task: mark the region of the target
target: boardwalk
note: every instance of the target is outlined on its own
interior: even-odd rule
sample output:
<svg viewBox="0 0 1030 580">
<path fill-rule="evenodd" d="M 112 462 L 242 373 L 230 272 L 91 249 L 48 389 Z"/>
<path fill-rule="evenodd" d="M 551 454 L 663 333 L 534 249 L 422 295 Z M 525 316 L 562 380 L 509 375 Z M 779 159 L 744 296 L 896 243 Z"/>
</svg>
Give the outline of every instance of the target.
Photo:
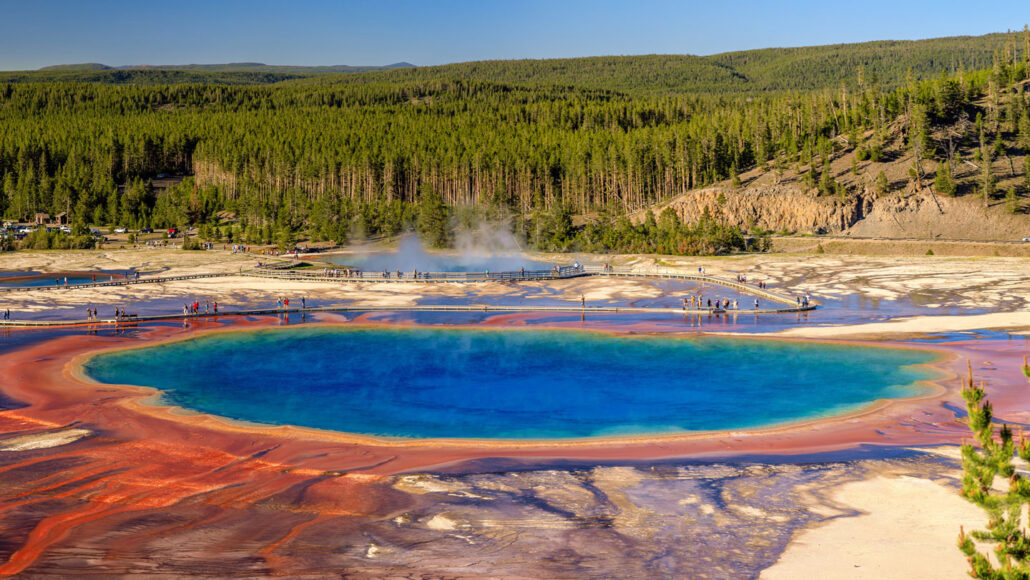
<svg viewBox="0 0 1030 580">
<path fill-rule="evenodd" d="M 117 319 L 109 317 L 95 320 L 0 320 L 0 327 L 43 327 L 129 325 L 144 322 L 173 320 L 208 319 L 226 316 L 247 316 L 327 313 L 404 312 L 479 312 L 496 314 L 519 312 L 545 312 L 587 314 L 614 314 L 627 313 L 644 314 L 737 316 L 779 314 L 815 310 L 814 306 L 798 308 L 763 309 L 691 309 L 595 306 L 513 306 L 468 304 L 470 305 L 357 306 L 349 307 L 341 306 L 325 307 L 224 310 L 217 313 L 183 314 L 164 314 L 141 316 L 134 315 Z"/>
<path fill-rule="evenodd" d="M 198 314 L 175 313 L 117 318 L 53 320 L 0 320 L 0 326 L 17 327 L 85 326 L 131 324 L 139 322 L 213 317 L 328 312 L 494 312 L 553 312 L 591 314 L 637 313 L 679 315 L 754 315 L 779 314 L 814 310 L 816 306 L 798 306 L 796 298 L 756 286 L 705 275 L 662 270 L 636 271 L 628 269 L 576 266 L 567 266 L 549 270 L 497 272 L 425 272 L 386 276 L 382 273 L 352 272 L 348 275 L 327 275 L 323 272 L 296 271 L 282 268 L 281 263 L 272 268 L 263 268 L 235 273 L 227 273 L 145 277 L 84 284 L 3 288 L 7 291 L 55 290 L 72 291 L 76 289 L 166 282 L 214 277 L 245 276 L 307 282 L 326 282 L 423 283 L 427 284 L 440 283 L 513 282 L 539 280 L 552 280 L 591 276 L 652 279 L 657 278 L 685 280 L 722 286 L 783 305 L 779 308 L 757 308 L 753 309 L 586 306 L 510 306 L 471 304 L 465 305 L 437 305 L 334 307 L 226 310 L 218 313 Z"/>
</svg>

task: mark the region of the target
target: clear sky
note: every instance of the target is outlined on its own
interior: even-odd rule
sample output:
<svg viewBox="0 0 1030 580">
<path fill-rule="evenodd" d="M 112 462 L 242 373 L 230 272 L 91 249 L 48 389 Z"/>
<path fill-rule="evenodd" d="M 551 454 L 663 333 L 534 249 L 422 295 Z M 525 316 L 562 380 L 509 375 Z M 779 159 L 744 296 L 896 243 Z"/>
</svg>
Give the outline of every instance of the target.
<svg viewBox="0 0 1030 580">
<path fill-rule="evenodd" d="M 1030 21 L 1030 0 L 925 1 L 885 0 L 801 0 L 794 2 L 738 0 L 675 1 L 551 0 L 281 0 L 0 0 L 0 70 L 32 69 L 53 64 L 99 62 L 110 65 L 251 62 L 306 65 L 379 65 L 402 61 L 423 65 L 486 59 L 537 58 L 662 53 L 703 54 L 775 46 L 798 46 L 886 39 L 913 39 L 958 35 L 975 35 L 1021 28 Z"/>
</svg>

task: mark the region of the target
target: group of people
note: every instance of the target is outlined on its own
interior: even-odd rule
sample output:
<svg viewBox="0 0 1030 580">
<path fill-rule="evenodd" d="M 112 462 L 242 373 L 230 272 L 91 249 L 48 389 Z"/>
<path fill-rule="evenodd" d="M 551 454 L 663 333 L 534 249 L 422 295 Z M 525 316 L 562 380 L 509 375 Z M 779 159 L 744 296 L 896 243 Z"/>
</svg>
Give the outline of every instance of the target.
<svg viewBox="0 0 1030 580">
<path fill-rule="evenodd" d="M 713 302 L 711 298 L 706 299 L 701 295 L 691 295 L 683 300 L 683 309 L 687 310 L 689 305 L 690 307 L 703 308 L 714 310 L 720 310 L 739 309 L 739 303 L 736 299 L 732 300 L 728 299 L 717 299 Z"/>
<path fill-rule="evenodd" d="M 341 269 L 331 268 L 323 268 L 323 277 L 328 277 L 337 278 L 344 277 L 348 278 L 355 277 L 361 277 L 361 271 L 356 269 L 348 268 Z"/>
<path fill-rule="evenodd" d="M 748 281 L 747 275 L 739 274 L 736 277 L 736 281 L 739 283 L 746 284 Z M 767 283 L 761 280 L 753 283 L 757 288 L 763 289 L 767 288 Z"/>
<path fill-rule="evenodd" d="M 290 304 L 290 299 L 287 297 L 278 297 L 277 300 L 277 309 L 288 309 Z M 306 301 L 305 297 L 301 297 L 301 309 L 306 309 Z"/>
<path fill-rule="evenodd" d="M 802 296 L 796 296 L 796 302 L 798 307 L 807 308 L 809 305 L 810 299 L 809 301 L 809 296 L 806 292 L 806 294 Z"/>
<path fill-rule="evenodd" d="M 116 320 L 123 320 L 134 317 L 137 315 L 126 313 L 125 309 L 120 307 L 114 307 L 113 318 Z M 94 307 L 86 307 L 86 313 L 87 315 L 86 320 L 91 322 L 99 320 L 99 309 Z"/>
<path fill-rule="evenodd" d="M 749 281 L 746 275 L 738 274 L 736 277 L 736 281 L 739 283 L 745 284 Z M 758 281 L 753 283 L 757 287 L 761 289 L 766 289 L 768 284 L 764 281 Z"/>
<path fill-rule="evenodd" d="M 201 305 L 199 301 L 196 300 L 191 303 L 187 303 L 183 305 L 183 315 L 185 316 L 201 314 Z M 218 305 L 216 301 L 205 301 L 203 305 L 203 314 L 218 314 Z"/>
<path fill-rule="evenodd" d="M 396 270 L 394 273 L 397 279 L 404 279 L 404 273 L 400 270 Z M 385 269 L 382 273 L 382 277 L 387 279 L 391 278 L 391 272 Z M 412 279 L 420 279 L 420 273 L 416 270 L 412 270 Z M 423 278 L 427 277 L 424 272 L 422 275 Z M 486 273 L 489 275 L 489 272 Z M 360 276 L 360 273 L 357 274 Z"/>
</svg>

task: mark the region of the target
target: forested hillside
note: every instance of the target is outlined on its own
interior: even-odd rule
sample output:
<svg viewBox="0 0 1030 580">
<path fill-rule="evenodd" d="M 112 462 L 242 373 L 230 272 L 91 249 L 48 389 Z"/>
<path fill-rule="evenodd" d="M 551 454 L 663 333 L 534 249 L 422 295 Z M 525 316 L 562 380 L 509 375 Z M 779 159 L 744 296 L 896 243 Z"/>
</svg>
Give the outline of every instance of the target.
<svg viewBox="0 0 1030 580">
<path fill-rule="evenodd" d="M 238 235 L 265 241 L 304 235 L 343 242 L 352 232 L 397 233 L 407 222 L 440 223 L 424 215 L 425 207 L 462 215 L 461 207 L 514 215 L 518 226 L 541 247 L 660 249 L 657 242 L 632 227 L 625 215 L 689 189 L 727 179 L 749 168 L 812 167 L 813 189 L 842 197 L 856 193 L 815 175 L 840 149 L 861 147 L 865 156 L 881 156 L 890 125 L 900 119 L 925 158 L 945 159 L 950 146 L 976 144 L 987 155 L 1015 154 L 1030 148 L 1030 104 L 1020 82 L 1027 78 L 1030 34 L 1007 35 L 986 70 L 940 73 L 891 88 L 865 59 L 870 72 L 820 90 L 715 95 L 553 85 L 540 82 L 500 82 L 424 76 L 428 68 L 354 74 L 337 83 L 331 74 L 272 86 L 239 86 L 222 83 L 126 85 L 57 82 L 0 83 L 0 211 L 8 219 L 29 219 L 35 212 L 69 213 L 75 223 L 162 227 L 190 223 L 213 225 L 231 214 Z M 788 87 L 813 82 L 805 75 L 827 75 L 807 66 L 788 72 L 809 49 L 754 51 L 752 57 L 721 55 L 757 79 L 760 72 Z M 667 251 L 714 251 L 718 246 L 684 242 L 698 226 L 717 231 L 718 223 L 679 225 L 661 247 Z M 979 115 L 975 128 L 941 142 L 932 130 L 966 117 L 970 123 Z M 599 85 L 622 68 L 603 59 L 583 59 Z M 147 180 L 162 173 L 194 176 L 174 188 L 155 192 Z M 572 228 L 573 212 L 599 216 L 588 228 Z M 59 71 L 53 74 L 89 74 L 94 71 Z M 830 47 L 844 58 L 847 47 Z M 863 59 L 863 48 L 847 58 Z"/>
<path fill-rule="evenodd" d="M 725 53 L 708 56 L 674 55 L 615 56 L 563 59 L 481 61 L 414 68 L 406 62 L 377 67 L 317 66 L 278 66 L 259 63 L 122 67 L 115 68 L 96 63 L 51 66 L 35 71 L 0 72 L 0 82 L 91 82 L 117 84 L 213 83 L 240 84 L 266 84 L 289 80 L 300 83 L 349 84 L 401 83 L 459 79 L 534 86 L 567 86 L 638 94 L 729 93 L 838 89 L 843 84 L 856 85 L 861 77 L 864 82 L 889 90 L 911 81 L 936 77 L 942 72 L 969 71 L 989 68 L 996 57 L 1009 58 L 1018 51 L 1023 40 L 1017 35 L 998 33 L 975 37 L 966 36 L 910 41 L 884 41 L 796 48 L 773 48 Z"/>
<path fill-rule="evenodd" d="M 859 79 L 889 90 L 914 80 L 933 78 L 945 71 L 977 70 L 991 67 L 995 57 L 1009 58 L 1020 49 L 1021 37 L 1008 34 L 992 34 L 978 37 L 954 37 L 914 41 L 888 41 L 796 48 L 774 48 L 727 53 L 708 56 L 676 55 L 616 56 L 565 59 L 484 61 L 415 68 L 367 74 L 360 77 L 333 75 L 308 79 L 301 82 L 364 83 L 370 80 L 394 82 L 458 78 L 527 85 L 562 85 L 642 94 L 722 93 L 726 94 L 829 89 L 839 89 L 842 84 L 857 84 Z"/>
</svg>

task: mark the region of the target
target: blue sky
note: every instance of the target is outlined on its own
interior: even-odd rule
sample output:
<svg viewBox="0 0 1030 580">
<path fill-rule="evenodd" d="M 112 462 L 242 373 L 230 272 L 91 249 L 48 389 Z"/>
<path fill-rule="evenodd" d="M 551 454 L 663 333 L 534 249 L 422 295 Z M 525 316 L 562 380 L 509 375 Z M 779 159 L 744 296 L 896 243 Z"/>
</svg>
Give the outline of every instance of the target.
<svg viewBox="0 0 1030 580">
<path fill-rule="evenodd" d="M 829 0 L 780 3 L 769 1 L 709 1 L 513 0 L 395 0 L 363 1 L 295 0 L 276 2 L 265 0 L 0 0 L 0 70 L 31 69 L 53 64 L 99 62 L 111 65 L 213 63 L 252 61 L 274 64 L 326 65 L 333 64 L 369 65 L 406 61 L 421 65 L 487 59 L 563 57 L 657 53 L 702 54 L 775 46 L 798 46 L 885 39 L 914 39 L 1021 29 L 1030 19 L 1030 4 L 1026 0 L 936 1 Z"/>
</svg>

